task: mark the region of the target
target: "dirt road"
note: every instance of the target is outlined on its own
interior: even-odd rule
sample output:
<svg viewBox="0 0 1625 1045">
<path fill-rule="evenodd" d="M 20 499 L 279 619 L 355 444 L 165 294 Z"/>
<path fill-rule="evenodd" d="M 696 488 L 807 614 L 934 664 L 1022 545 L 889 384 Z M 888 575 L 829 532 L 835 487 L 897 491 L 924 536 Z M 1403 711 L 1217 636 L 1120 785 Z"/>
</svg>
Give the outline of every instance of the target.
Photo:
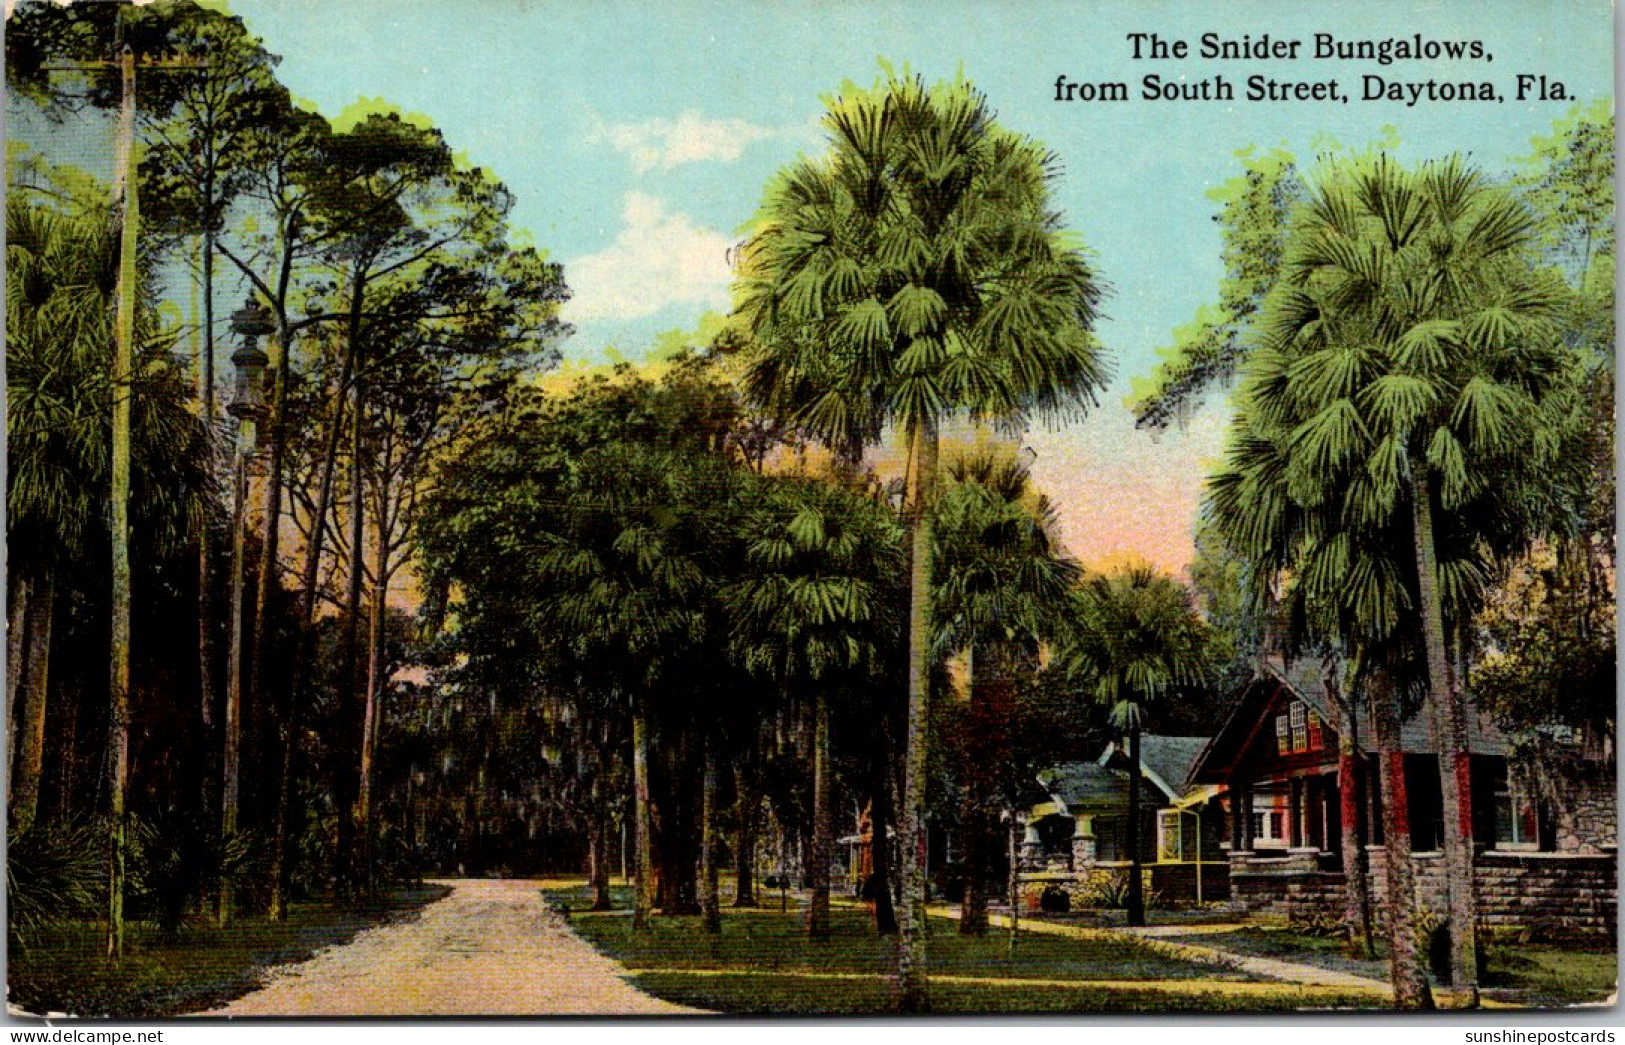
<svg viewBox="0 0 1625 1045">
<path fill-rule="evenodd" d="M 538 881 L 452 880 L 450 894 L 425 908 L 417 919 L 364 931 L 349 943 L 318 954 L 310 960 L 278 971 L 268 985 L 204 1016 L 617 1015 L 667 1015 L 697 1012 L 652 998 L 625 982 L 623 968 L 577 937 L 560 916 L 543 906 Z"/>
</svg>

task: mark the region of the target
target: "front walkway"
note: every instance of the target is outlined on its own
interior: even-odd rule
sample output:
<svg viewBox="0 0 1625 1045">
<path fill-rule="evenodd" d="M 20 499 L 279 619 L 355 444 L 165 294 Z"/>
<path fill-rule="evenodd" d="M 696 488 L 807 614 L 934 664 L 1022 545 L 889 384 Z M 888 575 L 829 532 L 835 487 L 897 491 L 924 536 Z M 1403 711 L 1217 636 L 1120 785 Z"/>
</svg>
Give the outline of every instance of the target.
<svg viewBox="0 0 1625 1045">
<path fill-rule="evenodd" d="M 1167 925 L 1144 927 L 1087 927 L 1023 918 L 1018 923 L 1022 930 L 1049 935 L 1091 940 L 1131 937 L 1155 951 L 1168 957 L 1231 969 L 1290 984 L 1366 992 L 1391 1000 L 1391 988 L 1387 982 L 1359 975 L 1320 968 L 1312 965 L 1239 954 L 1207 944 L 1200 945 L 1176 942 L 1180 936 L 1214 934 L 1242 928 L 1240 924 Z M 989 925 L 1009 928 L 1009 915 L 989 912 Z M 956 905 L 939 912 L 956 920 L 959 913 Z"/>
</svg>

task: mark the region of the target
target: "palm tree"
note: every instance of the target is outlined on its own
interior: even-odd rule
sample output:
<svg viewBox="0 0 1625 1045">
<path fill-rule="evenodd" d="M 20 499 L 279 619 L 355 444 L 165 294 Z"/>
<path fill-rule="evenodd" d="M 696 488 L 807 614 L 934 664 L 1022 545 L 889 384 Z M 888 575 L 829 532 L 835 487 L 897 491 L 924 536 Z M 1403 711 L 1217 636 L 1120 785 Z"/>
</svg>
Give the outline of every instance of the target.
<svg viewBox="0 0 1625 1045">
<path fill-rule="evenodd" d="M 1308 507 L 1291 497 L 1291 437 L 1296 424 L 1278 415 L 1286 360 L 1280 354 L 1263 349 L 1249 361 L 1224 467 L 1210 479 L 1207 506 L 1227 543 L 1248 565 L 1253 603 L 1273 607 L 1272 616 L 1296 623 L 1284 637 L 1289 646 L 1323 644 L 1359 665 L 1347 694 L 1340 693 L 1339 750 L 1353 740 L 1351 708 L 1358 702 L 1368 707 L 1373 724 L 1380 780 L 1386 867 L 1399 870 L 1386 876 L 1385 916 L 1395 1003 L 1402 1008 L 1426 1007 L 1431 1004 L 1423 958 L 1415 943 L 1415 897 L 1402 749 L 1399 745 L 1400 693 L 1391 664 L 1405 665 L 1405 653 L 1393 649 L 1406 631 L 1396 623 L 1409 606 L 1402 563 L 1395 562 L 1395 547 L 1403 548 L 1405 537 L 1390 526 L 1367 531 L 1350 528 L 1340 499 L 1314 499 Z M 1349 882 L 1361 875 L 1357 859 L 1344 867 Z"/>
<path fill-rule="evenodd" d="M 1129 925 L 1145 925 L 1140 834 L 1140 735 L 1144 721 L 1155 704 L 1179 688 L 1194 685 L 1205 676 L 1208 639 L 1189 592 L 1171 577 L 1154 572 L 1149 566 L 1137 566 L 1090 578 L 1079 592 L 1076 629 L 1063 653 L 1067 668 L 1109 712 L 1113 725 L 1127 733 L 1129 760 L 1127 843 L 1131 860 L 1127 916 Z"/>
<path fill-rule="evenodd" d="M 984 97 L 964 80 L 927 88 L 921 79 L 892 76 L 870 91 L 850 86 L 830 102 L 824 122 L 831 138 L 828 154 L 791 165 L 770 185 L 738 264 L 737 312 L 754 334 L 747 380 L 750 395 L 761 407 L 854 456 L 892 424 L 904 433 L 912 463 L 908 715 L 904 780 L 903 909 L 897 973 L 900 1006 L 914 1011 L 929 1007 L 925 975 L 923 834 L 931 567 L 930 512 L 935 487 L 938 426 L 951 414 L 1018 424 L 1033 412 L 1063 412 L 1088 406 L 1105 379 L 1099 350 L 1090 333 L 1102 289 L 1082 251 L 1067 241 L 1048 197 L 1057 164 L 1039 144 L 998 127 Z"/>
<path fill-rule="evenodd" d="M 948 465 L 949 480 L 939 497 L 932 525 L 936 548 L 933 618 L 937 624 L 938 658 L 967 650 L 970 734 L 961 829 L 966 876 L 959 931 L 969 935 L 984 935 L 987 929 L 986 852 L 994 810 L 990 769 L 1009 757 L 994 740 L 1009 725 L 1011 673 L 1026 662 L 1063 616 L 1080 569 L 1059 544 L 1055 512 L 1048 499 L 1032 490 L 1028 469 L 1013 456 L 986 449 L 954 458 Z"/>
<path fill-rule="evenodd" d="M 1286 262 L 1286 287 L 1267 304 L 1266 335 L 1293 359 L 1286 378 L 1297 401 L 1293 467 L 1299 494 L 1320 497 L 1329 473 L 1361 465 L 1367 480 L 1345 486 L 1344 499 L 1376 520 L 1408 523 L 1411 575 L 1447 816 L 1444 844 L 1449 869 L 1453 982 L 1476 993 L 1476 906 L 1473 895 L 1471 798 L 1466 710 L 1447 635 L 1447 616 L 1459 627 L 1479 602 L 1488 556 L 1525 546 L 1543 506 L 1529 504 L 1531 470 L 1547 476 L 1557 456 L 1572 370 L 1554 334 L 1561 287 L 1555 274 L 1535 271 L 1527 258 L 1536 222 L 1521 202 L 1452 158 L 1406 172 L 1382 155 L 1325 174 L 1294 229 Z M 1482 539 L 1453 555 L 1451 527 L 1465 523 Z"/>
<path fill-rule="evenodd" d="M 21 741 L 11 791 L 12 829 L 25 831 L 35 820 L 44 753 L 54 606 L 59 590 L 70 588 L 71 566 L 109 536 L 102 530 L 112 479 L 112 304 L 119 273 L 119 228 L 102 213 L 49 210 L 12 198 L 7 206 L 7 544 L 13 571 L 9 596 L 23 656 L 8 673 L 8 696 L 21 719 L 10 724 Z M 208 435 L 202 422 L 184 408 L 186 388 L 139 285 L 134 289 L 136 373 L 130 384 L 132 524 L 142 556 L 152 558 L 185 548 L 203 523 L 210 491 Z M 122 868 L 125 834 L 120 819 L 124 780 L 113 779 L 113 866 Z M 115 943 L 122 938 L 122 881 L 113 879 L 108 934 Z M 125 722 L 115 699 L 111 744 L 118 745 Z"/>
<path fill-rule="evenodd" d="M 826 483 L 780 478 L 762 510 L 746 521 L 748 574 L 720 594 L 733 619 L 733 645 L 747 670 L 786 687 L 811 689 L 814 731 L 813 852 L 809 865 L 812 894 L 807 933 L 814 939 L 827 937 L 830 930 L 829 860 L 832 849 L 830 695 L 854 691 L 863 679 L 880 674 L 886 637 L 893 630 L 887 581 L 900 572 L 902 554 L 892 521 L 878 505 Z"/>
</svg>

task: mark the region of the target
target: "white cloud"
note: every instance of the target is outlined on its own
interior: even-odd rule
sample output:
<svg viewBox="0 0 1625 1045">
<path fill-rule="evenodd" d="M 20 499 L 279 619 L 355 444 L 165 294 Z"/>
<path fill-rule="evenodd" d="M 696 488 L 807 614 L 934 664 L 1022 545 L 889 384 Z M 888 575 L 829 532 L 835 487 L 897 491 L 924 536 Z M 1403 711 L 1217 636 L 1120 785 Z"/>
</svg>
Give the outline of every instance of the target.
<svg viewBox="0 0 1625 1045">
<path fill-rule="evenodd" d="M 610 124 L 598 122 L 588 143 L 606 142 L 629 158 L 636 172 L 643 173 L 653 170 L 668 170 L 683 164 L 710 161 L 732 162 L 738 159 L 750 144 L 777 135 L 773 129 L 735 118 L 708 119 L 693 110 L 686 110 L 675 120 L 658 117 L 639 122 Z"/>
<path fill-rule="evenodd" d="M 614 243 L 603 250 L 565 263 L 565 275 L 574 295 L 566 308 L 566 318 L 573 320 L 601 318 L 634 319 L 652 315 L 671 304 L 693 304 L 724 311 L 728 305 L 728 287 L 731 277 L 727 254 L 733 240 L 718 231 L 700 226 L 685 214 L 668 212 L 661 200 L 636 190 L 625 195 L 622 214 L 623 226 Z"/>
</svg>

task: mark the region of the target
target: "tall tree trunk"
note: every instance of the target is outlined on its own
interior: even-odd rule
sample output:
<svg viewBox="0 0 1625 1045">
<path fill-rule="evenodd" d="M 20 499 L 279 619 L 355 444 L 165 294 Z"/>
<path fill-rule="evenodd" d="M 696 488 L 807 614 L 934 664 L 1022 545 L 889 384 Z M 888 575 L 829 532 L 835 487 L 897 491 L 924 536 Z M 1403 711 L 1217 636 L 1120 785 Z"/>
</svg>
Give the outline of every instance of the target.
<svg viewBox="0 0 1625 1045">
<path fill-rule="evenodd" d="M 1146 924 L 1144 904 L 1140 834 L 1141 776 L 1140 727 L 1134 723 L 1129 730 L 1130 774 L 1128 784 L 1128 806 L 1127 843 L 1130 854 L 1130 875 L 1128 885 L 1127 924 L 1131 926 L 1142 926 Z"/>
<path fill-rule="evenodd" d="M 930 604 L 932 565 L 930 511 L 933 504 L 938 452 L 938 433 L 933 419 L 918 420 L 910 431 L 914 466 L 914 489 L 911 501 L 911 559 L 908 648 L 908 699 L 903 796 L 902 894 L 899 944 L 896 950 L 897 1008 L 904 1012 L 921 1013 L 930 1011 L 926 959 L 926 846 L 925 795 L 928 746 L 928 709 L 931 635 Z"/>
<path fill-rule="evenodd" d="M 736 908 L 750 908 L 758 906 L 755 890 L 754 873 L 756 843 L 758 838 L 760 797 L 756 787 L 754 763 L 749 755 L 736 769 L 736 794 L 738 829 L 735 857 L 736 887 L 732 906 Z"/>
<path fill-rule="evenodd" d="M 891 793 L 888 750 L 877 765 L 875 776 L 876 781 L 871 798 L 871 855 L 875 927 L 877 935 L 897 935 L 899 927 L 893 900 L 890 849 Z"/>
<path fill-rule="evenodd" d="M 14 765 L 10 803 L 12 829 L 18 832 L 26 831 L 34 821 L 38 806 L 45 748 L 51 643 L 54 603 L 54 580 L 48 572 L 39 582 L 37 590 L 32 593 L 24 620 L 18 623 L 19 629 L 26 628 L 26 639 L 21 655 L 26 658 L 18 723 L 21 747 Z"/>
<path fill-rule="evenodd" d="M 25 675 L 24 666 L 27 653 L 27 625 L 31 587 L 29 579 L 13 564 L 8 571 L 6 690 L 9 728 L 7 734 L 7 767 L 16 767 L 15 743 L 20 732 L 19 718 L 21 714 L 20 688 Z M 15 788 L 15 771 L 11 787 Z"/>
<path fill-rule="evenodd" d="M 827 696 L 821 687 L 814 699 L 813 778 L 813 829 L 808 866 L 811 889 L 807 926 L 809 938 L 826 939 L 830 933 L 831 924 L 830 901 L 830 855 L 833 844 L 831 807 L 830 716 Z"/>
<path fill-rule="evenodd" d="M 964 769 L 965 779 L 960 823 L 963 877 L 961 912 L 958 930 L 961 935 L 985 936 L 988 927 L 987 894 L 983 875 L 988 751 L 985 743 L 986 693 L 978 694 L 978 668 L 985 675 L 988 665 L 973 641 L 967 656 L 967 689 L 970 696 L 967 719 L 970 725 Z"/>
<path fill-rule="evenodd" d="M 331 505 L 337 449 L 344 418 L 343 406 L 355 364 L 356 352 L 355 329 L 360 303 L 352 297 L 351 337 L 339 380 L 324 450 L 317 500 L 303 567 L 300 612 L 283 725 L 284 737 L 281 746 L 281 767 L 273 832 L 272 887 L 269 915 L 272 921 L 281 920 L 286 909 L 282 884 L 286 842 L 286 828 L 290 807 L 297 738 L 301 727 L 304 668 L 311 657 L 312 625 L 317 597 L 317 586 L 327 518 Z"/>
<path fill-rule="evenodd" d="M 1010 809 L 1008 813 L 1007 850 L 1007 898 L 1009 906 L 1009 927 L 1008 948 L 1010 955 L 1014 956 L 1019 932 L 1020 902 L 1019 877 L 1019 842 L 1021 831 L 1021 822 L 1018 818 L 1014 809 Z"/>
<path fill-rule="evenodd" d="M 1377 737 L 1378 756 L 1382 774 L 1381 801 L 1385 840 L 1386 891 L 1384 907 L 1390 958 L 1390 974 L 1396 1008 L 1406 1009 L 1429 1009 L 1433 1008 L 1423 961 L 1416 939 L 1414 874 L 1411 859 L 1411 832 L 1403 753 L 1399 741 L 1400 725 L 1396 694 L 1386 678 L 1372 679 L 1368 695 Z"/>
<path fill-rule="evenodd" d="M 650 798 L 647 723 L 642 699 L 634 694 L 632 701 L 633 788 L 634 810 L 634 856 L 636 872 L 636 885 L 633 914 L 634 931 L 646 931 L 654 904 Z"/>
<path fill-rule="evenodd" d="M 1477 1007 L 1477 908 L 1473 866 L 1474 850 L 1470 761 L 1465 710 L 1446 644 L 1435 552 L 1435 536 L 1427 468 L 1418 462 L 1414 464 L 1412 493 L 1414 545 L 1427 661 L 1434 744 L 1439 765 L 1443 811 L 1443 846 L 1447 873 L 1453 1002 L 1458 1007 Z"/>
<path fill-rule="evenodd" d="M 702 793 L 702 825 L 700 903 L 704 927 L 707 932 L 718 935 L 721 931 L 718 848 L 720 841 L 716 827 L 718 779 L 716 739 L 708 736 L 705 741 L 705 748 Z"/>
<path fill-rule="evenodd" d="M 281 497 L 286 454 L 286 401 L 291 368 L 291 349 L 293 337 L 285 316 L 276 309 L 277 359 L 275 363 L 270 423 L 270 446 L 263 495 L 264 534 L 262 539 L 260 568 L 256 583 L 246 698 L 250 708 L 261 709 L 267 658 L 266 643 L 272 597 L 278 585 L 277 564 L 280 551 Z"/>
<path fill-rule="evenodd" d="M 594 911 L 606 911 L 612 908 L 610 888 L 610 820 L 602 800 L 595 800 L 592 821 L 589 827 L 589 845 L 591 849 L 591 863 L 589 881 L 593 894 L 593 901 L 590 909 Z"/>
<path fill-rule="evenodd" d="M 358 877 L 361 888 L 369 896 L 374 890 L 373 817 L 373 775 L 382 699 L 389 680 L 385 679 L 385 629 L 388 585 L 387 566 L 388 545 L 380 523 L 374 557 L 375 580 L 368 640 L 367 677 L 361 744 L 356 826 L 360 872 Z M 380 518 L 384 507 L 379 504 Z"/>
<path fill-rule="evenodd" d="M 351 508 L 349 544 L 350 564 L 346 594 L 342 661 L 344 668 L 340 684 L 341 728 L 338 742 L 343 750 L 357 751 L 364 743 L 366 705 L 365 660 L 361 635 L 365 570 L 365 504 L 363 382 L 357 377 L 354 386 L 353 423 L 351 439 Z M 335 788 L 335 801 L 341 811 L 338 823 L 335 857 L 341 889 L 347 892 L 354 882 L 357 861 L 355 829 L 359 813 L 360 773 L 340 773 Z"/>
<path fill-rule="evenodd" d="M 215 611 L 212 531 L 205 522 L 197 530 L 198 570 L 199 718 L 200 745 L 199 749 L 200 781 L 199 807 L 200 821 L 210 823 L 212 810 L 213 742 L 213 717 L 217 698 L 214 631 Z M 213 295 L 214 234 L 212 216 L 206 209 L 202 249 L 202 287 L 203 311 L 198 348 L 197 382 L 201 416 L 208 438 L 211 463 L 217 465 L 219 460 L 215 438 Z M 214 170 L 211 164 L 204 175 L 204 205 L 207 210 L 213 200 Z"/>
<path fill-rule="evenodd" d="M 243 692 L 245 681 L 244 644 L 246 508 L 247 492 L 246 459 L 252 424 L 246 417 L 239 419 L 237 437 L 233 452 L 232 479 L 233 487 L 231 521 L 232 533 L 229 595 L 228 600 L 228 659 L 222 728 L 221 787 L 220 811 L 222 846 L 230 842 L 237 832 L 240 789 L 240 746 Z M 217 910 L 217 926 L 228 924 L 234 912 L 234 883 L 229 873 L 222 873 Z M 270 915 L 273 921 L 281 918 L 280 892 L 273 890 Z M 280 848 L 273 851 L 272 879 L 275 883 L 280 870 Z"/>
<path fill-rule="evenodd" d="M 1339 756 L 1338 766 L 1341 855 L 1345 880 L 1343 917 L 1350 957 L 1375 958 L 1375 951 L 1364 839 L 1361 829 L 1360 780 L 1355 716 L 1350 696 L 1344 693 L 1339 678 L 1341 668 L 1338 662 L 1328 663 L 1324 672 L 1327 690 L 1338 716 Z"/>
</svg>

